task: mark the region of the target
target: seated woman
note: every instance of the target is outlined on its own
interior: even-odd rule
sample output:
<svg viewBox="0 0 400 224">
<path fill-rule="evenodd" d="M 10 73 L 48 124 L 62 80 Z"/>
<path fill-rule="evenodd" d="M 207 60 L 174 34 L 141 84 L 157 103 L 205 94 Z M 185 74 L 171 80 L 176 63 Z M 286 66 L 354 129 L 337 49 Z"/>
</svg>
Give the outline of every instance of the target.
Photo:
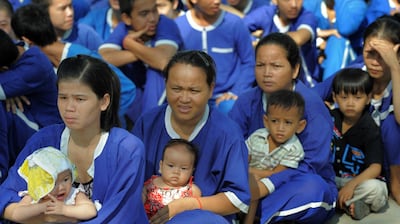
<svg viewBox="0 0 400 224">
<path fill-rule="evenodd" d="M 295 41 L 286 34 L 278 33 L 272 33 L 260 40 L 256 48 L 256 66 L 255 70 L 257 86 L 248 92 L 240 96 L 229 115 L 241 127 L 242 135 L 246 138 L 256 130 L 263 127 L 263 119 L 268 95 L 275 91 L 283 89 L 292 90 L 301 94 L 305 100 L 305 113 L 304 117 L 307 122 L 307 126 L 298 136 L 303 146 L 305 155 L 304 160 L 300 162 L 297 169 L 288 169 L 260 180 L 265 184 L 260 185 L 258 190 L 252 190 L 252 195 L 256 195 L 256 199 L 261 198 L 261 223 L 287 221 L 298 221 L 306 223 L 322 223 L 333 215 L 337 192 L 334 180 L 335 175 L 332 167 L 329 163 L 330 155 L 330 143 L 333 124 L 329 112 L 320 98 L 300 81 L 296 80 L 300 67 L 300 53 Z"/>
<path fill-rule="evenodd" d="M 171 138 L 183 138 L 198 146 L 199 150 L 198 165 L 194 172 L 194 181 L 203 193 L 201 198 L 185 198 L 174 200 L 162 209 L 151 219 L 152 223 L 163 223 L 172 218 L 168 223 L 232 223 L 233 214 L 240 211 L 247 212 L 250 196 L 249 186 L 247 181 L 248 175 L 248 155 L 244 140 L 237 125 L 219 111 L 208 106 L 208 100 L 212 97 L 216 73 L 214 61 L 209 55 L 201 51 L 184 51 L 176 54 L 168 63 L 164 72 L 166 83 L 166 95 L 168 103 L 149 111 L 139 118 L 134 127 L 133 133 L 144 141 L 146 149 L 146 179 L 159 172 L 159 162 L 162 158 L 163 148 Z"/>
<path fill-rule="evenodd" d="M 0 188 L 0 212 L 3 218 L 10 219 L 16 204 L 22 199 L 18 196 L 19 191 L 26 189 L 26 182 L 18 175 L 17 170 L 28 155 L 40 148 L 51 146 L 61 150 L 75 164 L 77 171 L 77 177 L 74 185 L 85 190 L 87 196 L 102 206 L 96 217 L 84 223 L 124 223 L 128 220 L 134 220 L 138 223 L 148 223 L 141 199 L 144 172 L 142 168 L 145 164 L 144 147 L 142 142 L 124 129 L 118 128 L 119 124 L 118 115 L 120 88 L 118 78 L 106 63 L 98 59 L 87 56 L 80 55 L 76 57 L 68 58 L 62 61 L 58 69 L 58 108 L 64 123 L 49 126 L 41 129 L 31 137 L 18 157 L 16 162 L 10 170 L 7 178 Z M 26 222 L 62 222 L 67 221 L 65 216 L 57 216 L 41 215 Z"/>
</svg>

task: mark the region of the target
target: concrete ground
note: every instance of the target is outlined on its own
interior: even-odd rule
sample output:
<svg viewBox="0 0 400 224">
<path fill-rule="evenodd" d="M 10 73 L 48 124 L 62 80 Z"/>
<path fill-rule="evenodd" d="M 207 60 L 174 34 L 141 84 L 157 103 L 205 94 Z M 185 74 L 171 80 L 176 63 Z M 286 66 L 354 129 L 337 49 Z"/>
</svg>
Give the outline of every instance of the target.
<svg viewBox="0 0 400 224">
<path fill-rule="evenodd" d="M 358 221 L 356 220 L 351 219 L 351 217 L 344 213 L 338 213 L 331 219 L 327 222 L 324 224 L 400 224 L 400 206 L 396 204 L 396 203 L 391 197 L 390 199 L 387 207 L 383 209 L 380 213 L 371 213 L 363 219 Z"/>
</svg>

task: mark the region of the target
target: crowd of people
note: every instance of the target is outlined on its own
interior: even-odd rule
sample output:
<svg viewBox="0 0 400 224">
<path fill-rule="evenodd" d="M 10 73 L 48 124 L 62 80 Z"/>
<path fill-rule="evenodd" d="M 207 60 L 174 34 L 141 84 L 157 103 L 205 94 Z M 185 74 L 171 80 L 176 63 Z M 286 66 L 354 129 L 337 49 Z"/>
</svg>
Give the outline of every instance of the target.
<svg viewBox="0 0 400 224">
<path fill-rule="evenodd" d="M 358 221 L 372 212 L 381 212 L 391 196 L 400 205 L 400 23 L 400 2 L 396 0 L 43 0 L 0 0 L 0 223 L 60 223 L 71 222 L 94 223 L 246 223 L 325 223 L 339 209 Z"/>
</svg>

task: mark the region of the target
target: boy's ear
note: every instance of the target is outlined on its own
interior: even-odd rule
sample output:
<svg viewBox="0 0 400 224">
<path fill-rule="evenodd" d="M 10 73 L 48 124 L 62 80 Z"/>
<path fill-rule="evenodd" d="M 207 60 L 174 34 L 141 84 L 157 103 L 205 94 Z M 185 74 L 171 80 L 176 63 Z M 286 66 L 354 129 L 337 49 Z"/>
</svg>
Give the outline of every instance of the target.
<svg viewBox="0 0 400 224">
<path fill-rule="evenodd" d="M 305 128 L 307 124 L 306 120 L 305 119 L 301 119 L 299 122 L 296 132 L 298 134 L 300 134 Z"/>
<path fill-rule="evenodd" d="M 264 127 L 268 128 L 268 115 L 264 114 L 263 117 L 263 121 Z"/>
<path fill-rule="evenodd" d="M 121 16 L 122 23 L 123 21 L 127 26 L 131 26 L 131 17 L 125 13 L 122 13 Z"/>
</svg>

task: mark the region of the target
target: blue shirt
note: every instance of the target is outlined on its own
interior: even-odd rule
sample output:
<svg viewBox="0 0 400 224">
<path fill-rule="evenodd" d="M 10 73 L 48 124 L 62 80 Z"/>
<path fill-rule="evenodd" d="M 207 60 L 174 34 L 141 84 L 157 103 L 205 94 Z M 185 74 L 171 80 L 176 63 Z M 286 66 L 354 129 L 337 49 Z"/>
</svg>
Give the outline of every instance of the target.
<svg viewBox="0 0 400 224">
<path fill-rule="evenodd" d="M 283 33 L 296 31 L 303 28 L 308 30 L 312 37 L 308 42 L 302 45 L 300 51 L 303 63 L 302 64 L 299 79 L 308 86 L 312 86 L 320 81 L 320 70 L 317 61 L 317 50 L 315 41 L 316 37 L 317 20 L 312 13 L 302 8 L 297 18 L 292 20 L 290 24 L 286 27 L 282 27 L 281 22 L 276 22 L 277 18 L 277 12 L 278 8 L 275 4 L 270 6 L 263 6 L 258 8 L 251 13 L 248 14 L 242 19 L 250 31 L 253 32 L 257 30 L 263 30 L 263 37 L 273 32 L 281 32 Z"/>
<path fill-rule="evenodd" d="M 227 92 L 231 92 L 238 95 L 249 89 L 254 82 L 254 64 L 255 66 L 254 51 L 251 42 L 250 34 L 244 25 L 242 20 L 238 17 L 232 14 L 222 11 L 219 17 L 215 23 L 206 27 L 201 26 L 196 23 L 191 15 L 191 10 L 184 15 L 179 17 L 175 20 L 180 30 L 181 35 L 184 41 L 185 49 L 192 50 L 201 50 L 209 54 L 215 61 L 217 70 L 216 83 L 214 90 L 214 95 L 221 94 Z"/>
</svg>

